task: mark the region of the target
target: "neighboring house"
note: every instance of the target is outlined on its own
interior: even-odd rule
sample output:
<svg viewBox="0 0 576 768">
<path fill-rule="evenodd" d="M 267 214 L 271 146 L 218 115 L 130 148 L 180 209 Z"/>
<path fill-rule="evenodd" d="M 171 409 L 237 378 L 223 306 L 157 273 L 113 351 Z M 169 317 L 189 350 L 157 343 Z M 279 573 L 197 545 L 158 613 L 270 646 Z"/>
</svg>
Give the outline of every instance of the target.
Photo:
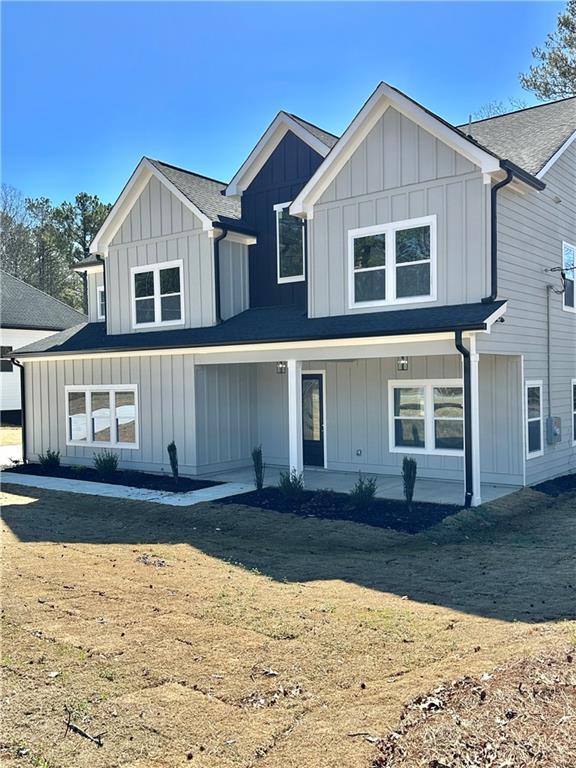
<svg viewBox="0 0 576 768">
<path fill-rule="evenodd" d="M 138 165 L 91 246 L 95 255 L 76 267 L 88 271 L 90 306 L 88 323 L 18 351 L 27 375 L 27 446 L 30 459 L 49 448 L 58 449 L 66 463 L 89 463 L 104 446 L 117 450 L 123 467 L 167 472 L 167 444 L 176 441 L 182 473 L 209 473 L 249 466 L 251 449 L 261 443 L 266 463 L 302 470 L 304 466 L 398 475 L 404 454 L 417 458 L 419 477 L 464 481 L 466 504 L 481 503 L 481 483 L 530 484 L 572 471 L 576 468 L 576 324 L 574 259 L 576 239 L 576 101 L 575 97 L 455 128 L 388 84 L 380 84 L 339 139 L 289 113 L 280 112 L 228 185 L 145 157 Z"/>
<path fill-rule="evenodd" d="M 20 372 L 17 366 L 8 358 L 13 350 L 45 338 L 57 332 L 85 322 L 86 316 L 36 288 L 14 277 L 3 270 L 0 270 L 0 373 L 0 408 L 3 422 L 20 423 L 21 401 Z"/>
</svg>

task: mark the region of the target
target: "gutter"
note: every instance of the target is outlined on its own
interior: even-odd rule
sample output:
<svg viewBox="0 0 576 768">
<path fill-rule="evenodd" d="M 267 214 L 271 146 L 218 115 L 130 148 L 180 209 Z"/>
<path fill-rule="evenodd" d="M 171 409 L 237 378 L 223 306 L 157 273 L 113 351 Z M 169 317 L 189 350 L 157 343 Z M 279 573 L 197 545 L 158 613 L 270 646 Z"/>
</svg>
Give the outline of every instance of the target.
<svg viewBox="0 0 576 768">
<path fill-rule="evenodd" d="M 462 338 L 462 330 L 455 330 L 455 346 L 462 356 L 463 362 L 464 416 L 464 448 L 465 470 L 465 508 L 470 508 L 473 496 L 473 468 L 472 445 L 472 436 L 471 432 L 472 426 L 471 399 L 471 370 L 470 351 L 463 345 Z"/>
<path fill-rule="evenodd" d="M 13 357 L 12 357 L 10 361 L 20 369 L 20 383 L 21 405 L 21 418 L 22 440 L 22 460 L 25 465 L 27 462 L 27 446 L 26 401 L 25 374 L 25 366 Z"/>
<path fill-rule="evenodd" d="M 215 316 L 216 324 L 222 324 L 221 311 L 221 296 L 220 273 L 220 249 L 219 245 L 222 240 L 225 239 L 229 230 L 221 225 L 222 230 L 221 234 L 214 238 L 214 272 L 215 308 Z"/>
<path fill-rule="evenodd" d="M 489 296 L 483 298 L 482 303 L 492 303 L 497 300 L 498 290 L 498 243 L 497 220 L 497 194 L 499 190 L 512 182 L 514 178 L 523 182 L 538 191 L 542 191 L 546 185 L 541 181 L 524 170 L 515 164 L 507 160 L 500 160 L 500 167 L 506 171 L 506 177 L 491 188 L 491 204 L 490 208 L 491 226 L 490 251 L 491 292 Z"/>
</svg>

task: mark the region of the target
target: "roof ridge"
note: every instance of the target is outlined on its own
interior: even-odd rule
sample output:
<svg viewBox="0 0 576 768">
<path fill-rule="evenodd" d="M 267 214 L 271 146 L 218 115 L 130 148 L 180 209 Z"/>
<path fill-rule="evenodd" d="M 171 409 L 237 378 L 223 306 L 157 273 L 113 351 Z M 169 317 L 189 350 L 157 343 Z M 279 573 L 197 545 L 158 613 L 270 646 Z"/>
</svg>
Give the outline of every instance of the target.
<svg viewBox="0 0 576 768">
<path fill-rule="evenodd" d="M 333 137 L 333 138 L 337 139 L 341 138 L 338 135 L 331 132 L 314 123 L 299 116 L 294 113 L 286 112 L 289 116 L 306 124 Z"/>
<path fill-rule="evenodd" d="M 158 163 L 169 168 L 189 174 L 225 186 L 227 186 L 228 182 L 216 179 L 200 173 L 178 166 L 153 158 L 145 156 L 145 160 L 146 159 L 153 162 Z"/>
<path fill-rule="evenodd" d="M 483 122 L 494 120 L 515 114 L 545 107 L 571 100 L 572 99 L 576 99 L 576 93 L 574 96 L 564 97 L 564 98 L 529 106 L 496 115 L 490 117 L 482 118 L 478 120 L 471 121 L 470 125 L 474 125 Z M 467 122 L 458 125 L 457 127 L 462 128 L 470 124 Z"/>
<path fill-rule="evenodd" d="M 82 317 L 87 318 L 87 315 L 86 315 L 65 302 L 44 291 L 14 275 L 2 268 L 0 268 L 0 274 L 5 275 L 21 283 L 28 288 L 30 288 L 42 294 L 52 300 L 60 304 L 64 307 L 78 314 Z"/>
</svg>

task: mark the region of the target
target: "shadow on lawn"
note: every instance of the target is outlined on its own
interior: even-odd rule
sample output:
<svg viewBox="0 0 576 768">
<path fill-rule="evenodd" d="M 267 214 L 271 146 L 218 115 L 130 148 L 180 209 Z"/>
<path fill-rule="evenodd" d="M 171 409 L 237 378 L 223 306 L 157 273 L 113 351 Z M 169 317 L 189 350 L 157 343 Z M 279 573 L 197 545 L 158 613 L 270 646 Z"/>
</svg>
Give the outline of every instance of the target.
<svg viewBox="0 0 576 768">
<path fill-rule="evenodd" d="M 40 542 L 127 545 L 187 544 L 209 555 L 254 570 L 277 581 L 302 582 L 320 580 L 341 580 L 375 590 L 403 595 L 420 602 L 444 606 L 470 614 L 510 621 L 539 622 L 576 618 L 576 576 L 574 544 L 576 497 L 575 493 L 553 500 L 528 489 L 516 495 L 515 511 L 510 511 L 510 499 L 454 516 L 442 524 L 414 536 L 342 521 L 297 518 L 291 515 L 231 505 L 205 504 L 186 509 L 139 502 L 16 487 L 12 491 L 30 503 L 8 504 L 2 510 L 3 520 L 22 543 Z"/>
</svg>

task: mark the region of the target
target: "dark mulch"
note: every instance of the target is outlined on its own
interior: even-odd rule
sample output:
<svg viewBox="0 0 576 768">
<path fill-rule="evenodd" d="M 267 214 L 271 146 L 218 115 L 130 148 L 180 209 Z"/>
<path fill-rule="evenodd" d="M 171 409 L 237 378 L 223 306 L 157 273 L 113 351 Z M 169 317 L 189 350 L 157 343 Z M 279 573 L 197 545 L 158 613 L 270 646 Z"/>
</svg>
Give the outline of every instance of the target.
<svg viewBox="0 0 576 768">
<path fill-rule="evenodd" d="M 217 482 L 180 477 L 176 483 L 172 476 L 157 475 L 143 472 L 126 470 L 118 470 L 112 475 L 104 477 L 93 468 L 81 465 L 73 466 L 61 466 L 56 469 L 46 470 L 39 464 L 30 463 L 12 468 L 5 474 L 5 481 L 9 482 L 8 476 L 10 472 L 22 474 L 42 475 L 95 482 L 102 482 L 117 485 L 121 485 L 160 491 L 183 493 L 222 484 Z"/>
<path fill-rule="evenodd" d="M 576 491 L 576 473 L 573 473 L 549 480 L 534 486 L 534 489 L 550 496 L 555 497 L 567 492 Z"/>
<path fill-rule="evenodd" d="M 288 497 L 277 488 L 272 487 L 218 500 L 221 504 L 239 504 L 307 517 L 326 519 L 352 521 L 376 527 L 392 529 L 413 534 L 431 527 L 447 517 L 460 511 L 461 507 L 453 505 L 418 502 L 414 502 L 409 513 L 405 501 L 375 498 L 368 508 L 362 509 L 354 506 L 349 495 L 325 490 L 315 491 L 304 491 L 296 497 Z"/>
</svg>

